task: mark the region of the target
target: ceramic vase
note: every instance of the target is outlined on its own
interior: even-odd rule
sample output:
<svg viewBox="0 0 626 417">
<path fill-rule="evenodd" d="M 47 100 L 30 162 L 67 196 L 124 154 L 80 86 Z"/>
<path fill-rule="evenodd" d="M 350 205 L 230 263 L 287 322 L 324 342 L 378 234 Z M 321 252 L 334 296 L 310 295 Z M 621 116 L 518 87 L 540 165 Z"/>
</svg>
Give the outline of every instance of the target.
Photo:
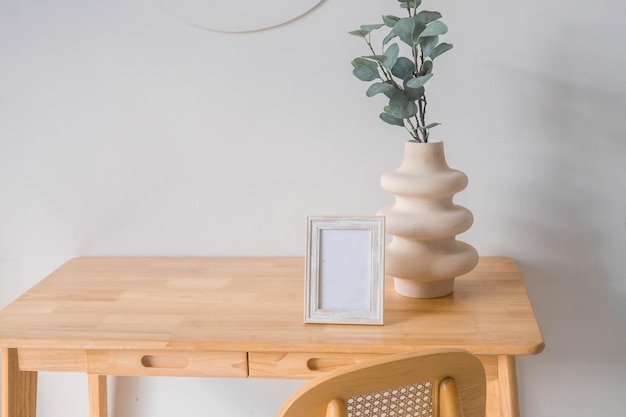
<svg viewBox="0 0 626 417">
<path fill-rule="evenodd" d="M 478 264 L 478 253 L 472 246 L 456 239 L 457 235 L 469 229 L 473 222 L 473 215 L 469 210 L 453 203 L 453 196 L 467 186 L 468 180 L 466 174 L 450 168 L 445 161 L 443 142 L 423 143 L 412 141 L 406 143 L 402 162 L 396 170 L 384 174 L 381 179 L 381 187 L 395 196 L 395 205 L 380 210 L 378 214 L 386 217 L 386 231 L 393 239 L 385 245 L 385 273 L 393 277 L 395 290 L 400 295 L 416 298 L 435 298 L 448 295 L 453 291 L 455 278 L 472 270 Z"/>
</svg>

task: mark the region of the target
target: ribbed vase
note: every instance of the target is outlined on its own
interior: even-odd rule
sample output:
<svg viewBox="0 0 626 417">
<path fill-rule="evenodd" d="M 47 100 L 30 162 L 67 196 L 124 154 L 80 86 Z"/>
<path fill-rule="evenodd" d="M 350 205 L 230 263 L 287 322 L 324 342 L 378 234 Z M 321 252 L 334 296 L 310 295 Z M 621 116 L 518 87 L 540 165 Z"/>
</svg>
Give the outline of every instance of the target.
<svg viewBox="0 0 626 417">
<path fill-rule="evenodd" d="M 453 204 L 453 196 L 467 186 L 468 180 L 466 175 L 460 171 L 449 168 L 446 162 L 442 142 L 424 143 L 411 141 L 406 143 L 402 162 L 396 170 L 384 174 L 381 179 L 381 185 L 384 190 L 393 194 L 396 200 L 394 205 L 380 210 L 378 214 L 386 217 L 386 232 L 393 237 L 385 248 L 385 273 L 393 277 L 395 290 L 400 295 L 416 298 L 435 298 L 450 294 L 453 290 L 455 278 L 472 270 L 478 264 L 478 253 L 472 246 L 456 239 L 457 235 L 469 229 L 473 222 L 473 216 L 469 209 Z"/>
</svg>

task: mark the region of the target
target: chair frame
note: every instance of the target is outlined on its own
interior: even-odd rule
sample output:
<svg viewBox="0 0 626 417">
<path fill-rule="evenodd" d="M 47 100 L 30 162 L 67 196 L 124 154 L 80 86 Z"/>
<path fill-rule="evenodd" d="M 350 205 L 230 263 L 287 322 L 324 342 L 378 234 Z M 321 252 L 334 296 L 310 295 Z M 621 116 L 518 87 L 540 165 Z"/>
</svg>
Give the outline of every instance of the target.
<svg viewBox="0 0 626 417">
<path fill-rule="evenodd" d="M 484 417 L 486 402 L 486 380 L 484 367 L 477 357 L 466 351 L 458 349 L 440 349 L 434 350 L 397 354 L 366 361 L 332 371 L 311 381 L 292 394 L 279 411 L 278 417 L 349 417 L 346 405 L 351 397 L 405 386 L 424 381 L 433 381 L 432 398 L 433 408 L 432 417 Z"/>
</svg>

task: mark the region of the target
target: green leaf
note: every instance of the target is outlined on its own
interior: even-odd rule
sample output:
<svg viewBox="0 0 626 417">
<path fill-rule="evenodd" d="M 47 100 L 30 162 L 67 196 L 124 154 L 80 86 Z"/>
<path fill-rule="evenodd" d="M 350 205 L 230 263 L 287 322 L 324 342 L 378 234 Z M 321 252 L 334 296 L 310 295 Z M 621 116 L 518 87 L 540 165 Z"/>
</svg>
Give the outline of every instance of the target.
<svg viewBox="0 0 626 417">
<path fill-rule="evenodd" d="M 356 30 L 348 32 L 348 33 L 359 37 L 364 38 L 368 35 L 373 31 L 382 27 L 386 25 L 382 24 L 372 24 L 370 25 L 362 25 L 359 30 Z"/>
<path fill-rule="evenodd" d="M 385 94 L 390 93 L 394 91 L 394 87 L 391 83 L 387 82 L 379 82 L 371 85 L 368 89 L 366 93 L 367 97 L 372 97 L 378 94 L 383 93 Z"/>
<path fill-rule="evenodd" d="M 401 18 L 391 15 L 383 15 L 382 18 L 385 25 L 392 28 L 400 19 Z"/>
<path fill-rule="evenodd" d="M 358 57 L 360 58 L 355 58 L 351 63 L 355 69 L 356 68 L 365 65 L 371 65 L 372 63 L 371 61 L 367 60 L 362 57 Z"/>
<path fill-rule="evenodd" d="M 428 24 L 441 18 L 442 16 L 439 12 L 427 11 L 421 11 L 415 16 L 415 20 L 425 25 L 429 25 Z"/>
<path fill-rule="evenodd" d="M 397 89 L 394 85 L 394 88 L 389 90 L 390 91 L 383 91 L 383 93 L 389 100 Z"/>
<path fill-rule="evenodd" d="M 421 38 L 419 43 L 424 57 L 428 57 L 432 51 L 437 45 L 439 41 L 439 37 L 437 36 L 430 36 L 428 37 L 423 37 Z"/>
<path fill-rule="evenodd" d="M 382 27 L 386 25 L 383 24 L 372 24 L 368 25 L 363 25 L 359 28 L 361 28 L 361 30 L 366 31 L 369 33 Z"/>
<path fill-rule="evenodd" d="M 352 73 L 359 79 L 363 81 L 372 81 L 379 78 L 379 75 L 377 70 L 376 69 L 372 69 L 369 67 L 362 66 L 364 67 L 355 68 Z"/>
<path fill-rule="evenodd" d="M 430 73 L 422 76 L 415 77 L 407 81 L 406 86 L 412 88 L 418 88 L 424 86 L 429 79 L 434 75 Z"/>
<path fill-rule="evenodd" d="M 392 96 L 389 102 L 389 108 L 391 115 L 399 119 L 407 119 L 417 115 L 418 107 L 416 103 L 408 98 L 403 90 L 397 90 Z"/>
<path fill-rule="evenodd" d="M 368 34 L 369 32 L 361 30 L 354 30 L 347 33 L 363 38 L 365 38 Z"/>
<path fill-rule="evenodd" d="M 425 30 L 421 33 L 421 37 L 434 36 L 438 36 L 447 33 L 448 29 L 446 25 L 443 22 L 439 21 L 435 21 L 426 26 Z"/>
<path fill-rule="evenodd" d="M 415 70 L 414 63 L 409 59 L 405 57 L 400 57 L 392 68 L 391 71 L 393 75 L 401 79 L 404 79 L 411 75 Z"/>
<path fill-rule="evenodd" d="M 404 88 L 405 86 L 405 93 L 410 100 L 416 101 L 422 97 L 423 97 L 425 93 L 425 89 L 424 86 L 422 86 L 417 88 L 413 88 L 407 87 L 405 82 Z"/>
<path fill-rule="evenodd" d="M 390 41 L 396 37 L 397 37 L 397 34 L 392 29 L 389 33 L 384 39 L 383 42 L 383 46 L 387 44 Z"/>
<path fill-rule="evenodd" d="M 387 69 L 391 70 L 397 62 L 399 53 L 399 46 L 395 43 L 391 45 L 390 45 L 384 53 L 385 59 L 383 64 Z"/>
<path fill-rule="evenodd" d="M 393 32 L 405 43 L 411 47 L 413 47 L 417 39 L 414 37 L 414 33 L 416 30 L 416 23 L 414 19 L 409 17 L 402 18 L 393 26 Z"/>
<path fill-rule="evenodd" d="M 437 126 L 441 125 L 441 123 L 434 122 L 422 127 L 423 126 L 416 127 L 417 130 L 427 130 Z"/>
<path fill-rule="evenodd" d="M 386 61 L 387 57 L 384 55 L 372 55 L 368 56 L 364 56 L 365 59 L 378 62 L 383 63 Z"/>
<path fill-rule="evenodd" d="M 421 4 L 421 0 L 398 0 L 400 4 L 400 8 L 401 7 L 405 9 L 410 6 L 411 7 L 415 9 L 416 8 Z"/>
<path fill-rule="evenodd" d="M 442 44 L 437 45 L 427 56 L 434 60 L 435 58 L 453 48 L 453 44 L 444 43 L 440 43 Z"/>
<path fill-rule="evenodd" d="M 381 120 L 391 125 L 394 125 L 404 127 L 404 121 L 401 119 L 397 118 L 392 115 L 388 113 L 381 113 L 379 116 Z"/>
<path fill-rule="evenodd" d="M 419 72 L 422 76 L 427 74 L 431 74 L 432 72 L 433 66 L 433 62 L 429 60 L 426 60 L 422 65 Z"/>
<path fill-rule="evenodd" d="M 376 79 L 380 78 L 378 70 L 378 66 L 375 62 L 362 58 L 357 58 L 352 61 L 353 68 L 353 74 L 359 79 L 363 81 L 372 81 Z"/>
<path fill-rule="evenodd" d="M 411 74 L 406 78 L 404 79 L 403 84 L 405 92 L 405 93 L 410 100 L 416 101 L 423 97 L 425 93 L 425 88 L 424 86 L 420 86 L 416 88 L 412 88 L 406 84 L 415 77 Z"/>
<path fill-rule="evenodd" d="M 415 23 L 413 19 L 409 18 L 402 18 L 395 24 L 393 28 L 393 32 L 398 36 L 399 36 L 402 41 L 413 47 L 412 34 L 415 27 Z"/>
</svg>

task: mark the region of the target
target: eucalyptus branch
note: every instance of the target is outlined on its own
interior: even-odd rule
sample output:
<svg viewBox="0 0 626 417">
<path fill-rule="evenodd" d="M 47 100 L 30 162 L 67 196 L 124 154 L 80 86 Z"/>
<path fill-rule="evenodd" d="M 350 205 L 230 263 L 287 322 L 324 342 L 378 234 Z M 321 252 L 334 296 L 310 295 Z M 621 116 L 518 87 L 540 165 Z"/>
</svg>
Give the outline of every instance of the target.
<svg viewBox="0 0 626 417">
<path fill-rule="evenodd" d="M 428 142 L 428 131 L 426 127 L 425 120 L 426 103 L 425 96 L 424 96 L 418 101 L 419 113 L 418 125 L 420 126 L 420 136 L 423 142 Z M 416 114 L 416 120 L 418 117 Z"/>
<path fill-rule="evenodd" d="M 383 75 L 386 81 L 391 82 L 394 86 L 395 87 L 399 87 L 393 78 L 393 77 L 385 67 L 379 62 L 377 63 L 379 71 L 383 74 Z M 369 34 L 367 39 L 364 38 L 365 41 L 369 48 L 373 56 L 377 55 L 371 43 L 371 37 Z"/>
<path fill-rule="evenodd" d="M 410 119 L 406 119 L 406 122 L 410 125 L 410 129 L 405 125 L 404 127 L 409 131 L 415 140 L 420 141 L 421 141 L 418 135 L 419 129 L 416 129 L 416 128 L 413 124 Z"/>
<path fill-rule="evenodd" d="M 425 118 L 426 108 L 427 103 L 425 94 L 420 97 L 418 101 L 418 110 L 419 118 L 418 125 L 423 129 L 420 129 L 420 136 L 423 142 L 428 142 L 428 132 L 426 128 Z M 422 48 L 416 45 L 416 48 L 419 48 L 418 54 L 419 58 L 419 64 L 416 58 L 416 74 L 421 75 L 420 69 L 424 64 L 424 56 Z"/>
<path fill-rule="evenodd" d="M 423 97 L 423 112 L 422 121 L 424 125 L 426 127 L 425 118 L 427 106 L 427 100 L 425 94 Z M 429 137 L 429 129 L 424 128 L 424 134 L 425 142 L 427 142 Z"/>
<path fill-rule="evenodd" d="M 368 35 L 368 39 L 365 39 L 366 42 L 369 48 L 372 53 L 372 55 L 376 55 L 376 53 L 371 43 L 371 35 Z"/>
<path fill-rule="evenodd" d="M 422 0 L 400 0 L 400 7 L 406 10 L 408 17 L 398 17 L 391 15 L 384 15 L 381 23 L 364 25 L 349 34 L 363 38 L 372 55 L 357 57 L 352 62 L 354 75 L 361 80 L 372 83 L 367 91 L 367 96 L 372 97 L 380 94 L 386 96 L 388 101 L 379 117 L 387 124 L 404 127 L 416 141 L 427 142 L 429 137 L 429 130 L 440 123 L 426 123 L 426 112 L 428 105 L 425 95 L 425 85 L 433 76 L 433 59 L 453 48 L 451 44 L 439 43 L 439 36 L 447 33 L 448 27 L 440 21 L 441 14 L 433 11 L 417 11 Z M 384 27 L 391 28 L 382 43 L 382 52 L 377 54 L 372 43 L 372 33 Z M 403 52 L 410 52 L 405 56 L 401 56 Z"/>
<path fill-rule="evenodd" d="M 424 142 L 423 133 L 423 129 L 418 128 L 414 128 L 414 136 L 418 142 Z M 418 115 L 416 115 L 415 118 L 416 124 L 418 127 L 421 126 L 420 121 Z"/>
</svg>

